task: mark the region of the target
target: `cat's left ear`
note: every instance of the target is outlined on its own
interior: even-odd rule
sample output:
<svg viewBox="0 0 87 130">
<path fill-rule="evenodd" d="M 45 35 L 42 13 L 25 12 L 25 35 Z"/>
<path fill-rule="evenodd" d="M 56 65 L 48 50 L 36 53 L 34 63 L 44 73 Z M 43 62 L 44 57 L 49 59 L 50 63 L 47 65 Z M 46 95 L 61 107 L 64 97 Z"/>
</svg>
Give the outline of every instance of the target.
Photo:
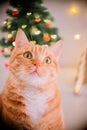
<svg viewBox="0 0 87 130">
<path fill-rule="evenodd" d="M 56 56 L 56 58 L 58 61 L 60 57 L 62 52 L 63 46 L 64 41 L 62 40 L 59 41 L 53 45 L 51 47 L 52 53 L 53 51 L 55 58 Z"/>
<path fill-rule="evenodd" d="M 16 36 L 15 43 L 15 49 L 19 49 L 20 48 L 26 44 L 28 44 L 29 41 L 28 40 L 23 30 L 22 29 L 18 29 Z"/>
</svg>

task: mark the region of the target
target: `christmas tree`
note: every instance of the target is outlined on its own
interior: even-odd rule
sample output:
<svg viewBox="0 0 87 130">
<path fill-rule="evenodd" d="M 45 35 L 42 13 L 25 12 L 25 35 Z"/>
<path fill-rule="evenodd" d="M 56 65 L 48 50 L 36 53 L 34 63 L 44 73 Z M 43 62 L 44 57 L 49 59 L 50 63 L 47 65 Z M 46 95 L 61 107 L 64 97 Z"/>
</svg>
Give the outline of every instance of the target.
<svg viewBox="0 0 87 130">
<path fill-rule="evenodd" d="M 21 0 L 10 0 L 9 3 L 9 4 L 12 8 L 11 9 L 7 9 L 6 14 L 7 12 L 7 19 L 5 19 L 4 24 L 1 28 L 2 33 L 3 32 L 7 32 L 7 38 L 2 38 L 0 41 L 0 46 L 3 48 L 0 51 L 4 56 L 10 56 L 13 49 L 15 45 L 15 41 L 16 33 L 18 29 L 19 28 L 23 29 L 23 30 L 28 38 L 30 42 L 34 42 L 35 44 L 46 45 L 44 44 L 50 45 L 54 44 L 57 41 L 61 39 L 61 38 L 58 33 L 58 29 L 54 27 L 52 27 L 52 24 L 53 18 L 48 11 L 46 7 L 43 6 L 43 1 L 41 0 L 25 0 L 27 1 Z"/>
</svg>

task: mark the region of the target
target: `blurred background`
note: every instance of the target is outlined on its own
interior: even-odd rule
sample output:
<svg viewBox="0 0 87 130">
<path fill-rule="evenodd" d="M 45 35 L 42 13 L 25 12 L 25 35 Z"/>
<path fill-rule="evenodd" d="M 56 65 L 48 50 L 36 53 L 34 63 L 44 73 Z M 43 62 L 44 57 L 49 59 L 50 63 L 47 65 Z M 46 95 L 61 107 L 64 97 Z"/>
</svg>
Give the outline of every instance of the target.
<svg viewBox="0 0 87 130">
<path fill-rule="evenodd" d="M 64 114 L 65 124 L 66 130 L 86 130 L 87 122 L 87 78 L 85 84 L 81 79 L 85 80 L 84 79 L 84 77 L 87 77 L 84 72 L 87 72 L 87 63 L 86 65 L 87 59 L 86 55 L 87 43 L 87 1 L 85 0 L 43 0 L 43 4 L 54 18 L 53 26 L 54 26 L 59 29 L 58 30 L 59 35 L 63 38 L 64 42 L 64 45 L 62 54 L 60 58 L 60 68 L 58 83 L 61 90 L 62 96 L 62 101 Z M 0 58 L 0 90 L 2 91 L 4 85 L 7 77 L 8 75 L 8 69 L 9 57 L 3 57 L 1 51 Z M 4 0 L 5 1 L 0 2 L 0 26 L 4 26 L 3 25 L 4 20 L 8 17 L 6 13 L 6 10 L 11 7 L 10 6 L 8 1 Z M 8 37 L 7 36 L 7 34 L 1 31 L 0 34 L 0 38 L 4 36 Z M 76 91 L 75 92 L 75 88 L 78 83 L 81 88 L 79 92 L 77 87 Z M 84 57 L 83 59 L 81 58 Z"/>
</svg>

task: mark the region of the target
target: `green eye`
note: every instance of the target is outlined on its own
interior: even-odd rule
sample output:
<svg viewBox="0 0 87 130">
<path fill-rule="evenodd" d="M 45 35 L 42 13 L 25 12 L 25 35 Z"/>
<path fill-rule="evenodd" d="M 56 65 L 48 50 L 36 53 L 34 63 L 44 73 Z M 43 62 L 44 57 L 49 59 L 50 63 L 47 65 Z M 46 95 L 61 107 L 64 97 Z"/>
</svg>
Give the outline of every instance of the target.
<svg viewBox="0 0 87 130">
<path fill-rule="evenodd" d="M 23 54 L 24 58 L 26 58 L 31 59 L 32 57 L 32 56 L 31 52 L 26 52 Z"/>
<path fill-rule="evenodd" d="M 51 64 L 51 59 L 48 57 L 45 58 L 45 63 L 47 64 Z"/>
</svg>

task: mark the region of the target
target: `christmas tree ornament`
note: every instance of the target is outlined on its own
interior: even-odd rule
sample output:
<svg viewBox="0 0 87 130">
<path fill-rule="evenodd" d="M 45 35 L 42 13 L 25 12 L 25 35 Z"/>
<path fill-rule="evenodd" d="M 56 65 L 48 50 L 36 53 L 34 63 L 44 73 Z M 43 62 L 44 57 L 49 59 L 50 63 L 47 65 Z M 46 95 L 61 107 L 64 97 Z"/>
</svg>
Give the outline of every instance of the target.
<svg viewBox="0 0 87 130">
<path fill-rule="evenodd" d="M 11 25 L 11 21 L 7 19 L 2 23 L 9 25 L 10 23 Z"/>
<path fill-rule="evenodd" d="M 31 29 L 31 33 L 34 34 L 38 31 L 38 28 L 36 26 L 32 26 Z"/>
<path fill-rule="evenodd" d="M 22 28 L 23 29 L 24 29 L 28 26 L 26 24 L 21 26 Z"/>
<path fill-rule="evenodd" d="M 15 42 L 16 41 L 12 42 L 12 45 L 15 46 Z"/>
<path fill-rule="evenodd" d="M 41 20 L 40 16 L 39 15 L 35 15 L 35 22 L 40 22 Z"/>
<path fill-rule="evenodd" d="M 10 37 L 8 40 L 11 42 L 14 41 L 14 37 Z"/>
<path fill-rule="evenodd" d="M 11 21 L 9 19 L 7 22 L 7 25 L 11 25 Z"/>
<path fill-rule="evenodd" d="M 33 34 L 38 35 L 42 32 L 39 30 L 38 30 Z"/>
<path fill-rule="evenodd" d="M 12 42 L 13 40 L 14 42 L 14 36 L 13 38 L 12 34 L 8 34 L 8 40 Z"/>
<path fill-rule="evenodd" d="M 53 34 L 52 36 L 51 34 L 51 39 L 55 40 L 57 37 L 57 35 Z"/>
<path fill-rule="evenodd" d="M 25 15 L 29 16 L 33 13 L 29 12 L 26 12 L 28 13 Z"/>
<path fill-rule="evenodd" d="M 51 27 L 52 25 L 51 20 L 47 19 L 44 20 L 44 21 L 47 27 Z"/>
<path fill-rule="evenodd" d="M 44 41 L 46 42 L 50 41 L 50 37 L 48 33 L 44 33 L 43 38 Z"/>
<path fill-rule="evenodd" d="M 15 16 L 16 16 L 20 13 L 19 12 L 18 10 L 14 10 L 13 12 L 12 10 L 12 15 Z"/>
<path fill-rule="evenodd" d="M 8 29 L 11 28 L 11 25 L 8 25 L 7 27 Z"/>
</svg>

